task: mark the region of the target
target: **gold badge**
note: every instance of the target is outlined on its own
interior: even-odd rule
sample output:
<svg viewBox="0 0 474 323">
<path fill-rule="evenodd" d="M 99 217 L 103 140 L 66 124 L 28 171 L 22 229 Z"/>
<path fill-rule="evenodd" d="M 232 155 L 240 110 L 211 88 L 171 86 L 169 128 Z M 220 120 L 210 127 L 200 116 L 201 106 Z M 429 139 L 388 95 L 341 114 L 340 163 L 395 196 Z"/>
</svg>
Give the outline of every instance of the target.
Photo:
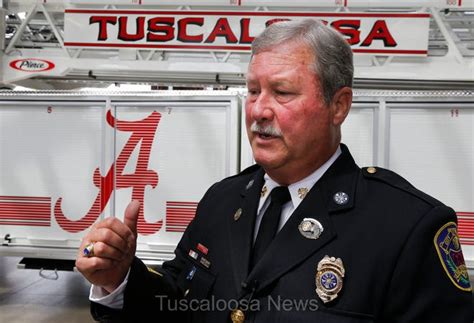
<svg viewBox="0 0 474 323">
<path fill-rule="evenodd" d="M 343 286 L 343 278 L 345 274 L 345 271 L 342 260 L 340 258 L 330 257 L 327 254 L 318 264 L 317 268 L 316 281 L 316 292 L 323 302 L 326 303 L 331 301 L 338 297 L 338 294 L 341 290 Z"/>
<path fill-rule="evenodd" d="M 300 199 L 304 199 L 307 194 L 309 190 L 305 187 L 301 188 L 299 188 L 297 192 L 298 195 Z"/>
<path fill-rule="evenodd" d="M 230 316 L 232 322 L 235 323 L 243 323 L 245 320 L 245 316 L 243 311 L 239 309 L 233 309 Z"/>
</svg>

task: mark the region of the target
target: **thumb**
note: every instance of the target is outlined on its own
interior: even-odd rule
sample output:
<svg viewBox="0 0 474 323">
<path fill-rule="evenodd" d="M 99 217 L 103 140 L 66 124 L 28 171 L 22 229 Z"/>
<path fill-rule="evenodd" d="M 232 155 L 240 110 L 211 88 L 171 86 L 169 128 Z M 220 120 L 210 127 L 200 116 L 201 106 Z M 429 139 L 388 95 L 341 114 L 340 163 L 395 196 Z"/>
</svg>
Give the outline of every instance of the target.
<svg viewBox="0 0 474 323">
<path fill-rule="evenodd" d="M 124 219 L 124 223 L 128 226 L 135 235 L 136 237 L 137 231 L 137 220 L 139 215 L 140 203 L 138 200 L 132 200 L 128 205 L 125 211 Z"/>
</svg>

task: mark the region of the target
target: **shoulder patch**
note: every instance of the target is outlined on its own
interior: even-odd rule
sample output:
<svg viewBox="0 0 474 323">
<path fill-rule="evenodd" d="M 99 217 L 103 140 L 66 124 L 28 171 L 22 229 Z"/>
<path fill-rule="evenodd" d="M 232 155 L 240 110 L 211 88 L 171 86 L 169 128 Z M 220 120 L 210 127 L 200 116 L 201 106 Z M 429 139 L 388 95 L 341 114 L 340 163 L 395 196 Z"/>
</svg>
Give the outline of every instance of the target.
<svg viewBox="0 0 474 323">
<path fill-rule="evenodd" d="M 455 222 L 448 222 L 438 230 L 434 238 L 434 242 L 439 258 L 444 269 L 450 279 L 456 287 L 464 291 L 471 291 L 471 289 L 469 278 L 457 232 L 457 226 Z"/>
</svg>

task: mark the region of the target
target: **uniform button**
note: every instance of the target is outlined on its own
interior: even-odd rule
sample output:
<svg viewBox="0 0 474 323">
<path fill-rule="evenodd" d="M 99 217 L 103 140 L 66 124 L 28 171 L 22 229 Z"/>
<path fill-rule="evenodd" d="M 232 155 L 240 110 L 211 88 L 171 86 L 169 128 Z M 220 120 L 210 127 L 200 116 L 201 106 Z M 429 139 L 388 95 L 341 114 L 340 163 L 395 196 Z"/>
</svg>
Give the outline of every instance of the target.
<svg viewBox="0 0 474 323">
<path fill-rule="evenodd" d="M 374 167 L 368 167 L 367 170 L 368 173 L 373 174 L 377 172 L 377 169 Z"/>
<path fill-rule="evenodd" d="M 188 288 L 184 293 L 184 297 L 186 297 L 189 293 L 190 290 Z"/>
<path fill-rule="evenodd" d="M 243 323 L 245 320 L 245 315 L 243 311 L 239 309 L 233 309 L 231 313 L 231 321 L 234 323 Z"/>
</svg>

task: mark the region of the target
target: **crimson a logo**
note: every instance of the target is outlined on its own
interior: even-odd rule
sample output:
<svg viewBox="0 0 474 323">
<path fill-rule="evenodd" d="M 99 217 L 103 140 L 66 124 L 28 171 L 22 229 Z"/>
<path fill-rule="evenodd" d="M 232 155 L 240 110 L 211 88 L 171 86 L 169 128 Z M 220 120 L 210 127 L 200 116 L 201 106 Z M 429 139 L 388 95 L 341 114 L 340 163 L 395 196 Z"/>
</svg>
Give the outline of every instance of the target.
<svg viewBox="0 0 474 323">
<path fill-rule="evenodd" d="M 110 167 L 106 175 L 103 177 L 98 166 L 93 173 L 93 183 L 98 189 L 97 195 L 88 212 L 78 220 L 71 220 L 67 215 L 63 213 L 62 206 L 63 197 L 59 197 L 56 202 L 54 208 L 54 215 L 60 227 L 64 230 L 68 232 L 74 233 L 82 231 L 90 227 L 98 218 L 108 203 L 114 189 L 125 189 L 132 188 L 132 200 L 138 200 L 143 206 L 145 201 L 145 190 L 146 186 L 150 186 L 154 189 L 158 185 L 159 177 L 157 172 L 148 168 L 151 150 L 156 131 L 162 115 L 154 110 L 146 119 L 134 121 L 125 121 L 116 119 L 109 110 L 106 116 L 106 121 L 112 128 L 116 128 L 118 131 L 131 133 L 130 137 L 115 161 Z M 145 219 L 144 212 L 144 208 L 140 207 L 137 227 L 139 233 L 144 235 L 153 234 L 159 231 L 163 225 L 163 219 L 156 222 L 149 222 Z M 138 145 L 140 147 L 135 172 L 133 173 L 128 173 L 125 168 L 133 152 Z"/>
</svg>

